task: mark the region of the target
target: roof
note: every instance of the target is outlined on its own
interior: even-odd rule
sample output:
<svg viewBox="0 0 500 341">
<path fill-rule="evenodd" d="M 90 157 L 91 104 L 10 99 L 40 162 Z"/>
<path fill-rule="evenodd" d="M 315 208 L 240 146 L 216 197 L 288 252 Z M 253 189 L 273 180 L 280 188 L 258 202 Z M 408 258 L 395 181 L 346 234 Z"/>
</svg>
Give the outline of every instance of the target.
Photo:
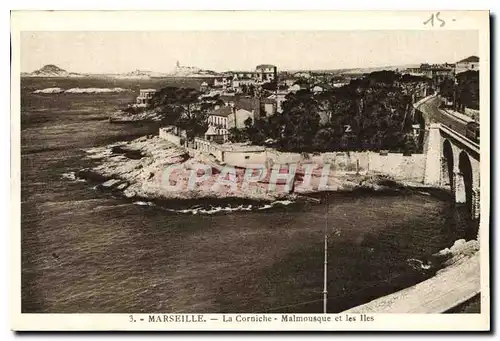
<svg viewBox="0 0 500 341">
<path fill-rule="evenodd" d="M 253 80 L 254 78 L 250 76 L 242 76 L 238 77 L 236 74 L 234 77 L 234 80 Z"/>
<path fill-rule="evenodd" d="M 217 109 L 210 113 L 210 116 L 218 116 L 227 117 L 232 114 L 232 108 L 229 106 L 223 106 L 218 109 Z"/>
<path fill-rule="evenodd" d="M 216 131 L 215 127 L 211 126 L 210 125 L 205 133 L 205 135 L 218 135 L 217 131 Z"/>
<path fill-rule="evenodd" d="M 292 84 L 294 85 L 298 85 L 302 87 L 303 86 L 307 86 L 305 87 L 309 86 L 309 83 L 307 81 L 299 79 L 299 80 L 296 81 Z"/>
<path fill-rule="evenodd" d="M 249 74 L 253 74 L 257 72 L 253 71 L 231 71 L 232 74 L 244 74 L 242 73 Z"/>
<path fill-rule="evenodd" d="M 273 68 L 277 67 L 275 65 L 267 64 L 260 64 L 262 65 L 258 65 L 257 64 L 256 69 L 265 68 Z"/>
<path fill-rule="evenodd" d="M 469 57 L 464 59 L 459 61 L 459 62 L 456 63 L 466 63 L 479 62 L 479 57 L 475 56 L 471 56 Z"/>
<path fill-rule="evenodd" d="M 249 98 L 241 97 L 243 98 L 238 98 L 235 102 L 235 107 L 238 109 L 242 109 L 246 110 L 250 112 L 255 111 L 253 112 L 259 113 L 260 111 L 260 100 L 257 98 Z"/>
<path fill-rule="evenodd" d="M 140 89 L 140 92 L 155 92 L 158 90 L 154 89 Z"/>
</svg>

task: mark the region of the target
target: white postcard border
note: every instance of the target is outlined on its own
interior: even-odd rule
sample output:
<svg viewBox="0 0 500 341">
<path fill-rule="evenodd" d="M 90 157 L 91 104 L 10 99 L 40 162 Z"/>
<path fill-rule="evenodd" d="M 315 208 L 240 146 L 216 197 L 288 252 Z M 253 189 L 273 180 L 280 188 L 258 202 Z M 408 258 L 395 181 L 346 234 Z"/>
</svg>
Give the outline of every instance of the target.
<svg viewBox="0 0 500 341">
<path fill-rule="evenodd" d="M 11 91 L 11 190 L 10 266 L 11 328 L 17 330 L 259 330 L 488 330 L 490 325 L 489 211 L 490 203 L 490 131 L 489 127 L 490 107 L 490 57 L 489 13 L 485 11 L 441 11 L 441 18 L 450 18 L 444 28 L 424 26 L 423 22 L 435 11 L 341 11 L 284 11 L 280 12 L 264 11 L 171 12 L 159 11 L 136 12 L 132 11 L 56 11 L 13 11 L 11 17 L 12 64 Z M 480 105 L 482 130 L 481 149 L 481 291 L 481 314 L 450 314 L 428 315 L 393 314 L 373 314 L 375 322 L 359 323 L 344 322 L 326 323 L 281 323 L 282 315 L 304 316 L 304 314 L 266 314 L 278 318 L 268 323 L 253 323 L 221 322 L 222 314 L 204 314 L 204 318 L 218 318 L 210 323 L 146 322 L 129 322 L 130 314 L 21 314 L 20 190 L 20 32 L 25 31 L 87 31 L 206 30 L 277 30 L 283 30 L 479 30 L 481 72 L 480 81 Z M 137 314 L 134 318 L 149 318 L 149 314 Z M 343 314 L 327 314 L 334 318 Z M 313 314 L 319 317 L 326 316 L 321 314 Z M 264 314 L 245 314 L 251 316 Z"/>
</svg>

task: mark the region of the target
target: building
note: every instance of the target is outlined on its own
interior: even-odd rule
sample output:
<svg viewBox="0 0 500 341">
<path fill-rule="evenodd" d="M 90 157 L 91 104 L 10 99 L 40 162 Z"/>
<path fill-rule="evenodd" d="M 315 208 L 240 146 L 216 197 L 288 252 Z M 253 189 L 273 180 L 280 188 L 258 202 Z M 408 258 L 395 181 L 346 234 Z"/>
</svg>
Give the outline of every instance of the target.
<svg viewBox="0 0 500 341">
<path fill-rule="evenodd" d="M 252 97 L 240 97 L 234 102 L 234 106 L 238 111 L 238 109 L 242 109 L 252 113 L 253 119 L 257 119 L 260 118 L 261 114 L 260 105 L 260 101 L 258 98 Z"/>
<path fill-rule="evenodd" d="M 286 78 L 288 79 L 284 79 L 283 82 L 286 86 L 288 88 L 294 84 L 297 80 L 298 79 L 292 78 Z"/>
<path fill-rule="evenodd" d="M 336 82 L 331 85 L 335 88 L 339 88 L 344 86 L 349 85 L 349 82 Z"/>
<path fill-rule="evenodd" d="M 242 108 L 237 108 L 235 107 L 232 114 L 228 116 L 228 120 L 227 121 L 229 129 L 233 128 L 242 129 L 246 128 L 246 123 L 248 119 L 251 119 L 251 123 L 252 125 L 255 119 L 256 119 L 256 115 L 254 111 L 250 111 Z"/>
<path fill-rule="evenodd" d="M 257 73 L 254 71 L 231 71 L 231 75 L 232 73 L 233 77 L 237 77 L 239 79 L 254 79 L 257 77 Z"/>
<path fill-rule="evenodd" d="M 308 82 L 302 79 L 298 79 L 289 89 L 289 91 L 294 92 L 298 92 L 296 91 L 310 89 L 310 86 Z"/>
<path fill-rule="evenodd" d="M 274 105 L 274 113 L 279 113 L 283 112 L 283 104 L 286 100 L 286 96 L 288 95 L 289 91 L 277 91 L 277 92 L 271 95 L 264 101 L 266 104 L 267 100 L 272 100 L 275 104 Z M 268 111 L 272 108 L 269 105 L 265 106 L 263 112 L 267 115 L 265 116 L 270 116 Z"/>
<path fill-rule="evenodd" d="M 296 79 L 299 78 L 303 78 L 308 79 L 312 77 L 311 73 L 309 72 L 303 71 L 299 71 L 301 72 L 297 72 L 293 75 Z"/>
<path fill-rule="evenodd" d="M 232 78 L 232 76 L 228 75 L 221 75 L 223 76 L 218 76 L 214 78 L 213 85 L 216 88 L 221 88 L 225 89 L 231 86 Z"/>
<path fill-rule="evenodd" d="M 226 142 L 229 138 L 229 130 L 233 128 L 242 129 L 246 127 L 246 121 L 250 118 L 252 122 L 260 116 L 260 101 L 256 98 L 235 98 L 234 102 L 229 102 L 225 105 L 214 110 L 208 117 L 208 121 L 209 127 L 205 134 L 205 139 L 211 141 L 222 143 Z"/>
<path fill-rule="evenodd" d="M 455 75 L 455 64 L 446 63 L 438 64 L 432 64 L 422 63 L 419 68 L 408 68 L 404 71 L 409 75 L 426 77 L 433 80 L 434 84 L 440 84 L 445 78 L 449 78 L 453 79 Z"/>
<path fill-rule="evenodd" d="M 443 63 L 445 64 L 421 64 L 420 68 L 421 74 L 425 77 L 430 78 L 436 85 L 441 83 L 445 78 L 449 78 L 453 79 L 455 75 L 455 65 L 453 64 Z"/>
<path fill-rule="evenodd" d="M 277 67 L 273 65 L 267 64 L 262 64 L 257 66 L 256 67 L 256 78 L 260 83 L 271 82 L 277 80 Z"/>
<path fill-rule="evenodd" d="M 200 86 L 200 92 L 204 92 L 203 93 L 208 91 L 209 87 L 208 83 L 204 81 Z"/>
<path fill-rule="evenodd" d="M 331 86 L 330 86 L 327 84 L 318 83 L 311 87 L 311 91 L 315 94 L 317 94 L 326 91 L 331 90 Z"/>
<path fill-rule="evenodd" d="M 469 57 L 464 59 L 457 62 L 455 66 L 456 72 L 456 74 L 467 71 L 471 70 L 474 71 L 479 71 L 479 57 L 475 56 L 471 56 Z"/>
<path fill-rule="evenodd" d="M 405 71 L 405 73 L 410 75 L 417 76 L 425 76 L 419 66 L 418 68 L 407 68 Z"/>
<path fill-rule="evenodd" d="M 256 74 L 253 72 L 239 72 L 237 73 L 233 73 L 232 84 L 233 88 L 238 89 L 245 85 L 246 86 L 255 85 L 256 83 Z"/>
<path fill-rule="evenodd" d="M 156 89 L 140 89 L 139 94 L 139 95 L 136 99 L 136 106 L 143 107 L 145 107 L 151 104 L 152 99 L 154 95 L 157 91 Z"/>
<path fill-rule="evenodd" d="M 209 141 L 214 141 L 220 143 L 226 142 L 229 136 L 229 132 L 228 117 L 233 113 L 233 109 L 230 105 L 225 105 L 215 110 L 209 114 L 208 119 L 208 123 L 209 127 L 205 133 L 205 139 Z"/>
<path fill-rule="evenodd" d="M 276 95 L 269 96 L 271 97 L 261 99 L 260 101 L 261 107 L 261 113 L 267 117 L 272 116 L 277 113 L 277 106 Z"/>
</svg>

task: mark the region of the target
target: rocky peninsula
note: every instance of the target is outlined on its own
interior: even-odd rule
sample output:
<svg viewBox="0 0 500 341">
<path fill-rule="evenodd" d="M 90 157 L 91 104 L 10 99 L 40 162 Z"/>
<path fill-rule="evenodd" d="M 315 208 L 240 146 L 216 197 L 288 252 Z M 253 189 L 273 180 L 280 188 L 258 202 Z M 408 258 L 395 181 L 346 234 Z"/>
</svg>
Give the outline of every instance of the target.
<svg viewBox="0 0 500 341">
<path fill-rule="evenodd" d="M 298 164 L 296 173 L 287 190 L 285 182 L 277 182 L 274 186 L 270 186 L 270 171 L 260 180 L 245 184 L 246 168 L 231 167 L 235 173 L 224 174 L 226 166 L 201 153 L 189 154 L 187 150 L 157 136 L 145 136 L 128 142 L 121 142 L 86 150 L 86 157 L 97 161 L 97 166 L 78 171 L 75 177 L 94 181 L 102 188 L 121 192 L 125 196 L 129 198 L 164 199 L 238 198 L 263 201 L 294 200 L 300 197 L 312 197 L 319 192 L 330 191 L 350 192 L 357 190 L 382 191 L 399 191 L 404 189 L 404 184 L 396 182 L 387 176 L 379 175 L 346 174 L 331 172 L 327 174 L 326 187 L 320 185 L 321 180 L 325 185 L 325 179 L 321 179 L 321 169 L 317 169 L 312 172 L 307 186 L 305 186 L 304 173 L 300 171 L 302 165 Z M 210 169 L 209 175 L 205 175 L 203 181 L 199 181 L 203 176 L 201 169 Z M 197 182 L 190 186 L 193 176 Z"/>
</svg>

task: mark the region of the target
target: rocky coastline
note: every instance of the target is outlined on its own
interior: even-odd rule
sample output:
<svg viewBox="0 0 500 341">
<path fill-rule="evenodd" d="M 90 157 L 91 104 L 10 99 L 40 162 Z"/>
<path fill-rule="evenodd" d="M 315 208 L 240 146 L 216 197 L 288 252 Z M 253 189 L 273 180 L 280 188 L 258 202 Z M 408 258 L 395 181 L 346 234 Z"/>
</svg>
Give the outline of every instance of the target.
<svg viewBox="0 0 500 341">
<path fill-rule="evenodd" d="M 327 176 L 327 190 L 318 186 L 320 179 L 319 174 L 312 174 L 309 188 L 301 186 L 303 179 L 298 175 L 293 182 L 291 191 L 284 189 L 284 184 L 269 187 L 269 178 L 243 186 L 244 168 L 236 168 L 236 184 L 218 184 L 220 173 L 224 166 L 201 154 L 190 156 L 187 150 L 163 139 L 152 135 L 141 137 L 132 141 L 116 143 L 86 150 L 86 157 L 95 161 L 96 165 L 76 172 L 72 177 L 92 182 L 97 188 L 116 193 L 126 198 L 154 200 L 167 200 L 171 199 L 193 201 L 201 199 L 210 199 L 218 201 L 254 202 L 295 201 L 310 201 L 317 202 L 323 200 L 325 192 L 348 193 L 359 192 L 398 193 L 418 190 L 415 184 L 398 182 L 385 175 L 369 175 L 332 173 Z M 212 175 L 191 187 L 187 185 L 193 173 L 201 166 L 212 168 Z M 165 177 L 165 170 L 175 164 L 176 170 Z"/>
<path fill-rule="evenodd" d="M 130 113 L 123 110 L 118 110 L 109 114 L 109 123 L 118 123 L 141 122 L 158 122 L 162 120 L 161 114 L 154 110 L 145 110 L 141 112 L 135 113 Z"/>
</svg>

